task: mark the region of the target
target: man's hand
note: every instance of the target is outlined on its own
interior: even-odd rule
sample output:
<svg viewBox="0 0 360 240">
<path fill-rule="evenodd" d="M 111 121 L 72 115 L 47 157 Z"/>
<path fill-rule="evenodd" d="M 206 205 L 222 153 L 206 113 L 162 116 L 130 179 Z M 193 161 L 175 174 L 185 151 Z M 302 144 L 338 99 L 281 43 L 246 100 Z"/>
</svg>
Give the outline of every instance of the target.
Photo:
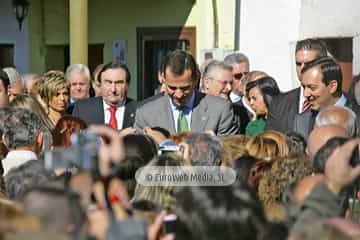
<svg viewBox="0 0 360 240">
<path fill-rule="evenodd" d="M 93 132 L 99 136 L 103 138 L 100 145 L 98 153 L 99 165 L 100 174 L 105 177 L 111 173 L 111 163 L 118 163 L 123 160 L 125 156 L 125 152 L 122 139 L 119 135 L 118 131 L 106 126 L 102 125 L 92 125 L 89 127 L 89 131 Z"/>
<path fill-rule="evenodd" d="M 155 222 L 148 226 L 148 240 L 174 240 L 175 238 L 174 234 L 164 234 L 162 231 L 162 227 L 164 219 L 166 215 L 166 213 L 167 212 L 163 211 L 156 217 Z"/>
<path fill-rule="evenodd" d="M 127 135 L 132 134 L 136 134 L 136 129 L 132 127 L 127 127 L 129 128 L 125 128 L 120 131 L 120 135 L 121 137 L 125 137 Z"/>
<path fill-rule="evenodd" d="M 327 160 L 325 166 L 325 176 L 326 182 L 328 186 L 331 191 L 337 194 L 345 187 L 357 179 L 360 175 L 360 164 L 353 168 L 350 164 L 351 157 L 354 149 L 360 144 L 360 139 L 358 138 L 347 142 L 341 146 L 336 148 Z"/>
<path fill-rule="evenodd" d="M 166 140 L 166 137 L 160 132 L 156 130 L 154 130 L 149 127 L 145 127 L 143 130 L 145 134 L 150 136 L 158 145 L 165 140 Z"/>
</svg>

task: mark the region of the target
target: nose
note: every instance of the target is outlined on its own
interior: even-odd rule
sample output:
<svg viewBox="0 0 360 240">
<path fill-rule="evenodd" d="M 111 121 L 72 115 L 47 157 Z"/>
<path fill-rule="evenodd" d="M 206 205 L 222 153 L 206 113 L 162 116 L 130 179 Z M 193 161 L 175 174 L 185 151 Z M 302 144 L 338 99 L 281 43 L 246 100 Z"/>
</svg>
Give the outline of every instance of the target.
<svg viewBox="0 0 360 240">
<path fill-rule="evenodd" d="M 65 99 L 65 95 L 64 94 L 60 94 L 60 98 L 63 102 Z"/>
<path fill-rule="evenodd" d="M 233 91 L 232 90 L 232 83 L 231 82 L 227 82 L 225 86 L 226 93 L 227 92 Z"/>
<path fill-rule="evenodd" d="M 116 92 L 116 87 L 115 83 L 112 83 L 111 86 L 111 90 L 112 92 Z"/>
<path fill-rule="evenodd" d="M 184 94 L 182 93 L 184 92 L 179 89 L 176 89 L 174 93 L 174 96 L 179 99 L 180 98 L 182 98 Z"/>
<path fill-rule="evenodd" d="M 307 98 L 311 96 L 310 90 L 308 88 L 304 88 L 304 97 Z"/>
</svg>

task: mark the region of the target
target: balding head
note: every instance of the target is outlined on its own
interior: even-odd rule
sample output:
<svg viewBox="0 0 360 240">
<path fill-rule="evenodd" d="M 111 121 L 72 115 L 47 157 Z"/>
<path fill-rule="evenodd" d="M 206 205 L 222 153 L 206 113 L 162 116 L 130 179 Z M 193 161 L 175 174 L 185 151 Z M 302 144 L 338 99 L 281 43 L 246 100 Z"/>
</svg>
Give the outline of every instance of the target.
<svg viewBox="0 0 360 240">
<path fill-rule="evenodd" d="M 315 124 L 314 127 L 317 127 L 332 124 L 338 125 L 346 129 L 347 130 L 349 135 L 352 136 L 355 132 L 355 125 L 356 115 L 350 108 L 338 106 L 329 106 L 321 111 L 317 116 L 315 120 Z"/>
<path fill-rule="evenodd" d="M 315 174 L 317 175 L 308 176 L 302 179 L 295 187 L 293 193 L 293 197 L 292 199 L 295 204 L 299 206 L 304 202 L 305 198 L 309 195 L 313 188 L 316 184 L 323 181 L 324 179 L 324 175 L 320 174 Z"/>
<path fill-rule="evenodd" d="M 306 152 L 311 159 L 313 159 L 313 158 L 319 149 L 330 139 L 334 137 L 348 137 L 350 136 L 347 130 L 344 128 L 340 126 L 332 124 L 333 125 L 326 125 L 314 128 L 311 132 L 308 139 L 308 143 L 307 147 Z"/>
</svg>

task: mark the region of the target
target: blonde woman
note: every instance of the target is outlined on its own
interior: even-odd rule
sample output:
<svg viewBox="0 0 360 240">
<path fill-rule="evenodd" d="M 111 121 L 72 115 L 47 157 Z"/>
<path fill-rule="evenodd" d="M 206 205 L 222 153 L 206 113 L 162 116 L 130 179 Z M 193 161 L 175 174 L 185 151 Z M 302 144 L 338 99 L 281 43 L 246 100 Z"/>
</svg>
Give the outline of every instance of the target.
<svg viewBox="0 0 360 240">
<path fill-rule="evenodd" d="M 39 85 L 39 93 L 46 106 L 47 117 L 48 116 L 52 123 L 52 130 L 59 120 L 64 114 L 67 107 L 68 102 L 69 98 L 70 86 L 69 82 L 65 78 L 64 73 L 60 71 L 49 71 L 43 75 L 41 81 Z"/>
</svg>

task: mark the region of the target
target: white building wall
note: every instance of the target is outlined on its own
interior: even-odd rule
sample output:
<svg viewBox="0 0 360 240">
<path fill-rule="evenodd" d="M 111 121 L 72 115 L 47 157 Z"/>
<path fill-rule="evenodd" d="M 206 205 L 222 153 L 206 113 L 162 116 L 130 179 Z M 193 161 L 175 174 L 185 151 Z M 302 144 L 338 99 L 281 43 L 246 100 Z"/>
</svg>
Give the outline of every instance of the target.
<svg viewBox="0 0 360 240">
<path fill-rule="evenodd" d="M 28 26 L 27 17 L 23 23 L 22 30 L 20 33 L 18 26 L 18 23 L 14 14 L 12 6 L 12 1 L 0 1 L 0 14 L 1 18 L 0 25 L 0 44 L 14 44 L 14 63 L 20 73 L 24 73 L 28 72 L 29 66 L 29 45 Z"/>
<path fill-rule="evenodd" d="M 360 19 L 360 1 L 356 0 L 344 0 L 340 1 L 336 0 L 302 0 L 300 30 L 300 38 L 317 37 L 325 38 L 344 37 L 353 37 L 353 74 L 358 74 L 360 71 L 360 39 L 360 29 L 359 25 Z"/>
<path fill-rule="evenodd" d="M 358 0 L 289 0 L 241 0 L 240 41 L 240 50 L 249 56 L 252 70 L 263 70 L 275 78 L 278 82 L 281 89 L 286 90 L 290 89 L 298 85 L 295 69 L 294 53 L 296 41 L 300 39 L 311 37 L 328 38 L 345 37 L 353 37 L 353 74 L 360 73 L 360 30 L 359 26 L 360 18 L 360 1 Z"/>
<path fill-rule="evenodd" d="M 298 84 L 295 76 L 294 55 L 294 44 L 299 36 L 300 8 L 301 4 L 301 0 L 276 0 L 272 1 L 266 0 L 241 0 L 241 7 L 240 32 L 240 51 L 244 53 L 249 57 L 251 70 L 261 70 L 266 72 L 277 80 L 282 90 L 288 90 L 294 87 Z"/>
</svg>

